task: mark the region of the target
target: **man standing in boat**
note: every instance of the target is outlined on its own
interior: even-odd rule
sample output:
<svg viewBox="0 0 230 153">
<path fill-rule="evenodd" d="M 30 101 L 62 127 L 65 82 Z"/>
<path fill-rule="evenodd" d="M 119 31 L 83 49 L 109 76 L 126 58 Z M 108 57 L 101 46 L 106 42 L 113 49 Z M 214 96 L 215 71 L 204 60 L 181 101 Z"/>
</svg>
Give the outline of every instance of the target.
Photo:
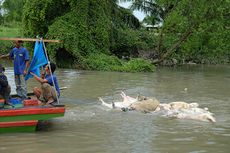
<svg viewBox="0 0 230 153">
<path fill-rule="evenodd" d="M 41 87 L 35 87 L 33 90 L 33 91 L 36 96 L 42 103 L 47 105 L 51 104 L 52 106 L 52 103 L 57 101 L 59 96 L 60 96 L 60 91 L 58 83 L 56 76 L 55 74 L 54 76 L 55 68 L 56 70 L 56 66 L 54 63 L 50 63 L 50 64 L 47 64 L 44 70 L 44 73 L 41 74 L 41 77 L 40 77 L 35 74 L 31 72 L 30 73 L 37 81 L 41 83 Z M 48 66 L 50 65 L 50 67 Z"/>
<path fill-rule="evenodd" d="M 0 56 L 0 58 L 9 58 L 13 60 L 14 62 L 14 72 L 16 88 L 17 95 L 21 97 L 23 99 L 27 99 L 27 89 L 26 82 L 24 77 L 27 73 L 27 72 L 29 65 L 29 53 L 27 49 L 22 46 L 23 41 L 19 40 L 17 40 L 14 42 L 15 46 L 11 51 L 9 54 Z"/>
</svg>

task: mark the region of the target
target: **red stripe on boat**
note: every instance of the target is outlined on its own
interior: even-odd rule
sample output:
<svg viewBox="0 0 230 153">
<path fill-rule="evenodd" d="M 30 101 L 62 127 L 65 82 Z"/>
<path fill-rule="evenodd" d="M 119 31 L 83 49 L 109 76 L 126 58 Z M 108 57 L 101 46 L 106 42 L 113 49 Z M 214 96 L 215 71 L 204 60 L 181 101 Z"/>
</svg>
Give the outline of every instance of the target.
<svg viewBox="0 0 230 153">
<path fill-rule="evenodd" d="M 12 109 L 6 109 L 0 110 L 0 117 L 5 116 L 12 116 L 27 115 L 44 114 L 56 114 L 63 113 L 65 112 L 65 108 L 63 107 L 41 107 L 39 108 L 28 108 Z"/>
<path fill-rule="evenodd" d="M 38 121 L 36 120 L 32 120 L 30 121 L 22 121 L 8 122 L 0 122 L 0 128 L 9 127 L 13 127 L 28 126 L 36 126 Z"/>
<path fill-rule="evenodd" d="M 38 106 L 39 104 L 38 105 L 38 100 L 34 99 L 27 99 L 29 100 L 24 100 L 23 102 L 24 106 Z"/>
</svg>

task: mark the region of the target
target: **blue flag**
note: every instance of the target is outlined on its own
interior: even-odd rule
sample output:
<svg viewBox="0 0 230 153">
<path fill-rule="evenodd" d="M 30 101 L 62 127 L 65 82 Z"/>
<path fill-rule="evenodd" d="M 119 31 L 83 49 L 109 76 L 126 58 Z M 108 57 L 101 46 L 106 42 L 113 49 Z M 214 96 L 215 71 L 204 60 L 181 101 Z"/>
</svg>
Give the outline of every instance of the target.
<svg viewBox="0 0 230 153">
<path fill-rule="evenodd" d="M 34 77 L 29 73 L 31 72 L 37 75 L 38 76 L 40 76 L 40 67 L 48 63 L 48 61 L 44 53 L 43 46 L 43 45 L 42 41 L 38 42 L 39 41 L 36 41 L 34 51 L 33 57 L 29 67 L 28 72 L 25 77 L 25 80 L 29 80 L 27 79 Z"/>
</svg>

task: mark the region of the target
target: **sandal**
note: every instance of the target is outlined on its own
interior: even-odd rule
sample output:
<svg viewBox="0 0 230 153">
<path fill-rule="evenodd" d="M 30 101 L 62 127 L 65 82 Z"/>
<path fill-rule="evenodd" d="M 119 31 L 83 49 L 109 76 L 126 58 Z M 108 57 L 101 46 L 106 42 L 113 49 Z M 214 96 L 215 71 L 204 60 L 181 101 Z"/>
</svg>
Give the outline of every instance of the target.
<svg viewBox="0 0 230 153">
<path fill-rule="evenodd" d="M 12 104 L 8 102 L 5 102 L 5 105 L 8 105 L 14 108 L 15 106 Z"/>
</svg>

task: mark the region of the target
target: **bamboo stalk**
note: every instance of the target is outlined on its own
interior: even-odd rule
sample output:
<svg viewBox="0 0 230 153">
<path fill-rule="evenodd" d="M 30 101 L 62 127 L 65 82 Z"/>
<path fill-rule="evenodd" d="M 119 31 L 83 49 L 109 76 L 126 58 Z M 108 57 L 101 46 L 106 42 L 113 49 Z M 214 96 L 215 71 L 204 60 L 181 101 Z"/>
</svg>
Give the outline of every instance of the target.
<svg viewBox="0 0 230 153">
<path fill-rule="evenodd" d="M 29 38 L 14 38 L 0 37 L 0 40 L 13 41 L 30 41 L 35 42 L 33 41 L 38 41 L 41 39 Z M 59 40 L 53 40 L 43 39 L 44 42 L 51 42 L 56 43 L 60 43 L 63 41 Z"/>
</svg>

